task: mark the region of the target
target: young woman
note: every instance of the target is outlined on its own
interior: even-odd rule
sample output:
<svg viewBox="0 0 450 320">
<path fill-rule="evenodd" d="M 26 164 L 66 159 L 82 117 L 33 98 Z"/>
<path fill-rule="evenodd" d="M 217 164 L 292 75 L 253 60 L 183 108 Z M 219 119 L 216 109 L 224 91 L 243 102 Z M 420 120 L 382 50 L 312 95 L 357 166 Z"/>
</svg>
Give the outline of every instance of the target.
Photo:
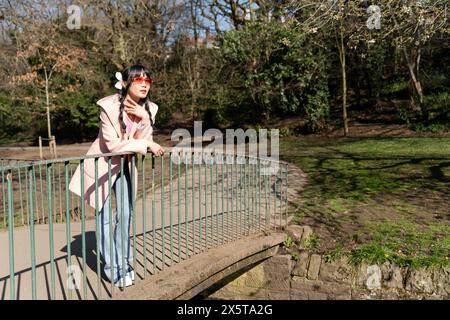
<svg viewBox="0 0 450 320">
<path fill-rule="evenodd" d="M 100 107 L 100 128 L 98 136 L 89 149 L 86 155 L 119 152 L 133 152 L 146 155 L 148 147 L 155 156 L 162 156 L 165 152 L 160 145 L 153 141 L 152 133 L 158 106 L 149 100 L 148 94 L 152 80 L 148 71 L 143 65 L 131 65 L 115 75 L 119 81 L 116 86 L 120 91 L 116 94 L 100 99 L 97 103 Z M 104 265 L 104 271 L 107 278 L 119 287 L 132 285 L 134 278 L 134 272 L 130 266 L 130 229 L 132 197 L 136 197 L 138 183 L 137 174 L 137 160 L 133 169 L 131 163 L 130 156 L 125 156 L 124 171 L 120 172 L 120 156 L 113 156 L 111 160 L 111 184 L 115 194 L 116 208 L 113 242 L 110 243 L 110 229 L 113 223 L 109 218 L 110 205 L 108 177 L 108 157 L 99 157 L 97 165 L 98 183 L 98 203 L 100 232 L 97 236 L 100 242 L 100 252 Z M 84 164 L 84 198 L 88 204 L 95 209 L 97 205 L 95 187 L 95 166 L 94 159 L 85 159 Z M 81 163 L 77 168 L 70 182 L 69 189 L 81 197 Z M 134 170 L 135 191 L 134 195 L 131 194 L 131 170 Z M 126 270 L 122 270 L 123 260 L 124 257 Z M 121 200 L 122 184 L 123 186 L 123 205 Z"/>
</svg>

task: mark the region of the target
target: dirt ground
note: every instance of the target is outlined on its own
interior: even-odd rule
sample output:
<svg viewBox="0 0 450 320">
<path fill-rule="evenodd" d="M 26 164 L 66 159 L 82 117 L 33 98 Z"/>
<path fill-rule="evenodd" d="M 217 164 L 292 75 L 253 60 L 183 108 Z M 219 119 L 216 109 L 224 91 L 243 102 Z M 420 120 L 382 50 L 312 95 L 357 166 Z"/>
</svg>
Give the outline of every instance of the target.
<svg viewBox="0 0 450 320">
<path fill-rule="evenodd" d="M 366 123 L 361 123 L 355 122 L 350 124 L 349 133 L 349 138 L 398 137 L 430 137 L 435 136 L 446 137 L 450 137 L 450 133 L 441 133 L 437 134 L 416 132 L 411 130 L 405 125 L 396 124 Z M 0 146 L 0 158 L 5 157 L 24 159 L 39 159 L 39 148 L 36 146 L 31 146 L 26 143 L 16 143 L 18 144 L 4 145 Z M 92 142 L 77 143 L 69 144 L 57 144 L 57 152 L 58 158 L 71 157 L 85 155 L 94 139 Z M 155 130 L 154 136 L 154 140 L 164 147 L 172 147 L 177 143 L 171 140 L 171 129 L 164 130 Z M 339 138 L 343 137 L 343 129 L 334 129 L 324 133 L 305 135 L 305 139 Z M 279 123 L 279 127 L 292 127 L 298 119 L 293 118 Z M 43 150 L 44 159 L 51 159 L 48 145 Z"/>
<path fill-rule="evenodd" d="M 24 144 L 13 144 L 11 145 L 4 145 L 0 146 L 0 158 L 36 159 L 39 159 L 39 146 L 31 146 Z M 57 154 L 58 158 L 82 156 L 86 154 L 94 139 L 90 142 L 66 144 L 57 144 Z M 172 147 L 175 143 L 171 141 L 169 133 L 159 133 L 154 135 L 154 140 L 163 146 L 163 147 Z M 51 159 L 50 151 L 48 146 L 43 146 L 43 155 L 44 159 Z"/>
</svg>

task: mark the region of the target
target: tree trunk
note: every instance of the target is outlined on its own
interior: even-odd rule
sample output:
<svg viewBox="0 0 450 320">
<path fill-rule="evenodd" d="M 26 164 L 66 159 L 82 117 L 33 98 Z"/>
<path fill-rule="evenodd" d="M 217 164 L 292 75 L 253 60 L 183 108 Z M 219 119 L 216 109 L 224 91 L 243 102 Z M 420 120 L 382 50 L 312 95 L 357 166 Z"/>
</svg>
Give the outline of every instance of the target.
<svg viewBox="0 0 450 320">
<path fill-rule="evenodd" d="M 48 91 L 49 86 L 49 82 L 48 77 L 47 70 L 44 66 L 45 81 L 45 85 L 46 101 L 46 111 L 47 117 L 48 135 L 49 140 L 51 137 L 51 126 L 50 117 L 49 98 L 49 89 Z"/>
<path fill-rule="evenodd" d="M 228 2 L 230 6 L 230 17 L 232 21 L 234 27 L 237 31 L 239 29 L 239 25 L 238 8 L 237 3 L 233 0 L 229 0 Z"/>
<path fill-rule="evenodd" d="M 340 37 L 338 46 L 341 65 L 342 88 L 342 105 L 344 132 L 344 136 L 348 136 L 349 131 L 348 127 L 347 104 L 347 87 L 346 66 L 345 47 L 343 31 L 340 27 Z"/>
<path fill-rule="evenodd" d="M 192 23 L 194 36 L 195 48 L 198 49 L 198 39 L 197 20 L 197 16 L 193 1 L 191 0 L 190 3 L 190 7 L 191 21 Z"/>
<path fill-rule="evenodd" d="M 411 105 L 412 110 L 421 114 L 422 114 L 423 110 L 423 106 L 424 98 L 423 91 L 419 77 L 419 71 L 421 52 L 420 48 L 413 50 L 411 57 L 407 54 L 406 48 L 403 48 L 403 51 L 405 59 L 406 60 L 411 82 L 412 90 L 410 99 Z"/>
<path fill-rule="evenodd" d="M 186 59 L 189 81 L 189 86 L 191 97 L 191 118 L 193 122 L 195 119 L 195 115 L 197 99 L 196 88 L 197 81 L 198 75 L 198 64 L 197 53 L 196 53 L 191 57 L 187 57 L 187 59 Z"/>
</svg>

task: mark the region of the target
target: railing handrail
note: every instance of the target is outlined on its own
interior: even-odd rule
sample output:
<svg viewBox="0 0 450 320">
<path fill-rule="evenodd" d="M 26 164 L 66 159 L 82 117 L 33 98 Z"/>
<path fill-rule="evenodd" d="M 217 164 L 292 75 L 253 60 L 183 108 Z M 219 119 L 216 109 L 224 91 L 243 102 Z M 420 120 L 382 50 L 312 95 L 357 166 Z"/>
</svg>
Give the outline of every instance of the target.
<svg viewBox="0 0 450 320">
<path fill-rule="evenodd" d="M 22 158 L 6 157 L 1 157 L 0 160 L 9 160 L 18 161 L 16 160 L 23 161 L 29 161 L 38 160 L 38 159 Z"/>
<path fill-rule="evenodd" d="M 0 167 L 0 171 L 6 171 L 14 169 L 19 169 L 26 168 L 30 166 L 38 165 L 42 165 L 55 163 L 59 163 L 76 160 L 84 160 L 88 159 L 104 157 L 108 157 L 138 154 L 134 152 L 114 152 L 116 153 L 111 153 L 93 154 L 81 156 L 73 157 L 59 158 L 44 160 L 34 160 L 7 158 L 0 158 L 7 160 L 18 160 L 29 161 L 28 163 L 15 165 L 11 166 Z M 235 156 L 262 161 L 266 161 L 274 163 L 283 164 L 289 164 L 282 160 L 275 160 L 271 158 L 258 156 L 259 157 L 252 156 L 245 154 L 240 154 L 237 152 L 232 154 L 218 150 L 205 150 L 205 148 L 199 148 L 198 152 L 195 147 L 181 147 L 180 150 L 181 151 L 185 148 L 191 150 L 188 152 L 194 153 L 196 152 L 205 154 L 206 153 L 210 153 L 221 154 L 231 156 Z M 171 154 L 174 147 L 163 147 L 167 151 L 166 154 Z M 151 157 L 154 155 L 150 153 Z"/>
</svg>

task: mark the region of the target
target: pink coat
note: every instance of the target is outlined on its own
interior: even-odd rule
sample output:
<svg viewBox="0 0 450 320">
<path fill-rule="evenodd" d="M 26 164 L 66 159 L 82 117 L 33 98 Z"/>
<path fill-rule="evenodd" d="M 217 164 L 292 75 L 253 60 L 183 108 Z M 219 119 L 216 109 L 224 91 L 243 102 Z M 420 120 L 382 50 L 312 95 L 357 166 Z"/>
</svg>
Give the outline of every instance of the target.
<svg viewBox="0 0 450 320">
<path fill-rule="evenodd" d="M 100 107 L 100 129 L 97 137 L 90 147 L 86 155 L 119 152 L 135 152 L 144 155 L 147 153 L 147 148 L 154 144 L 152 136 L 153 129 L 149 119 L 146 121 L 134 122 L 129 134 L 122 134 L 120 128 L 120 124 L 118 119 L 120 103 L 118 93 L 101 99 L 97 103 Z M 84 160 L 84 198 L 87 204 L 95 209 L 95 173 L 94 158 Z M 98 195 L 99 211 L 100 211 L 109 193 L 108 180 L 108 157 L 100 157 L 98 160 Z M 69 190 L 81 197 L 81 183 L 80 166 L 79 164 L 73 175 L 69 184 Z M 111 157 L 111 187 L 120 171 L 120 156 Z M 134 176 L 134 197 L 136 200 L 138 182 L 137 169 L 137 161 L 135 161 Z M 150 107 L 153 123 L 158 109 L 157 105 L 151 102 Z M 129 171 L 131 174 L 131 158 L 129 158 Z"/>
</svg>

